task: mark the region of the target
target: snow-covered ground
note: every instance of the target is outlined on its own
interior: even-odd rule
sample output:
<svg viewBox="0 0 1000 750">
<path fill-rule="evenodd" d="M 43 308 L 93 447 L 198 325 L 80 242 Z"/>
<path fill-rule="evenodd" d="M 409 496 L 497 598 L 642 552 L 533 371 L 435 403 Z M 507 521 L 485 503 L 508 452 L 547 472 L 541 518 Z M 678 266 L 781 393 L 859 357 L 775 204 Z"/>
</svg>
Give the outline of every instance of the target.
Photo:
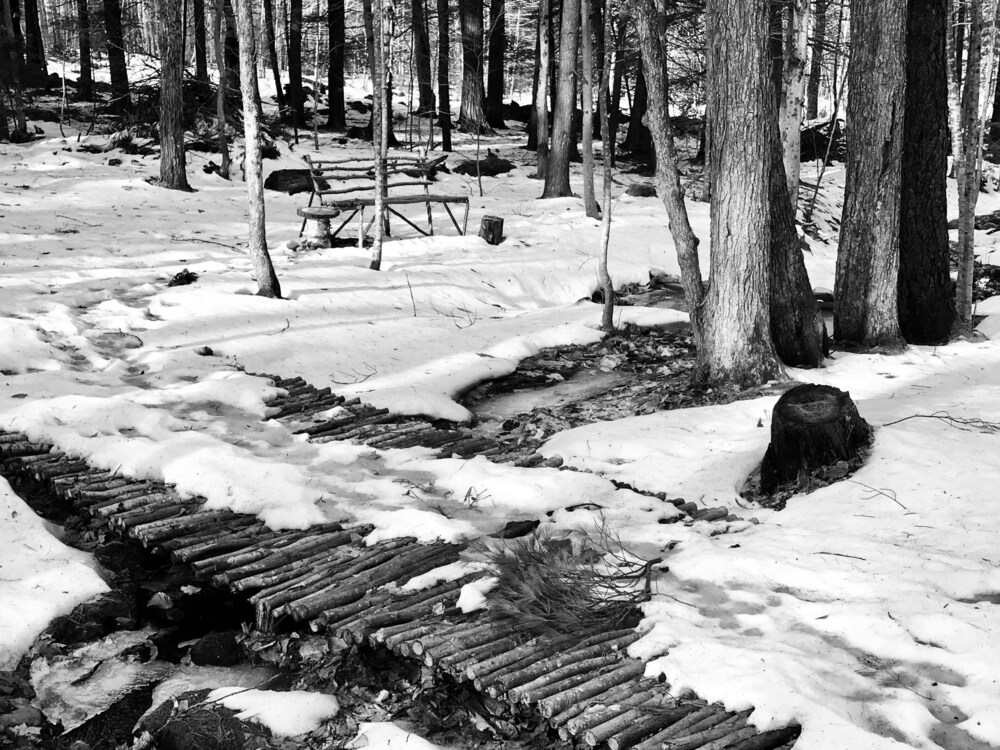
<svg viewBox="0 0 1000 750">
<path fill-rule="evenodd" d="M 537 517 L 562 529 L 593 529 L 596 512 L 562 509 L 585 500 L 601 505 L 609 526 L 637 553 L 668 558 L 633 654 L 651 659 L 649 671 L 733 709 L 757 707 L 750 720 L 764 728 L 795 720 L 804 726 L 799 748 L 1000 747 L 1000 618 L 1000 518 L 993 493 L 1000 484 L 999 434 L 918 414 L 1000 422 L 1000 345 L 991 341 L 912 349 L 896 357 L 838 354 L 823 371 L 792 371 L 792 377 L 848 389 L 877 431 L 872 460 L 850 480 L 794 500 L 780 513 L 747 507 L 760 524 L 711 525 L 659 524 L 675 513 L 673 505 L 613 488 L 610 477 L 704 504 L 740 504 L 738 489 L 765 449 L 774 397 L 595 424 L 554 436 L 545 449 L 597 474 L 495 466 L 484 460 L 432 460 L 426 449 L 379 452 L 350 444 L 309 444 L 266 416 L 271 383 L 248 372 L 295 376 L 394 410 L 462 420 L 469 416 L 453 397 L 474 383 L 512 371 L 518 360 L 547 346 L 599 340 L 599 308 L 588 301 L 595 287 L 600 223 L 585 216 L 579 199 L 540 200 L 530 164 L 485 182 L 482 198 L 473 178 L 442 175 L 442 190 L 470 195 L 472 228 L 485 213 L 504 217 L 506 242 L 494 248 L 475 236 L 395 239 L 385 246 L 382 272 L 368 271 L 368 253 L 353 247 L 295 253 L 284 247 L 297 236 L 302 197 L 267 193 L 268 238 L 286 300 L 256 298 L 246 251 L 245 188 L 202 171 L 205 155 L 188 154 L 193 193 L 168 192 L 145 181 L 158 173 L 156 158 L 76 150 L 105 140 L 48 124 L 44 138 L 25 145 L 0 145 L 0 429 L 19 430 L 120 472 L 163 479 L 218 506 L 258 514 L 274 527 L 300 527 L 336 517 L 377 523 L 376 539 L 402 533 L 449 540 L 493 531 L 509 520 Z M 17 618 L 0 616 L 0 669 L 14 663 L 46 621 L 105 588 L 93 563 L 57 543 L 0 479 L 0 599 Z M 623 196 L 630 177 L 617 175 L 610 267 L 616 284 L 646 280 L 651 270 L 678 273 L 664 210 L 657 200 Z M 807 263 L 814 286 L 832 288 L 841 170 L 827 170 L 816 224 L 830 241 L 814 241 Z M 653 326 L 684 317 L 675 310 L 624 308 L 615 320 Z M 692 219 L 708 269 L 708 206 L 689 202 Z M 265 168 L 299 167 L 312 146 L 305 140 Z M 167 280 L 186 267 L 200 276 L 194 285 L 168 288 Z M 363 145 L 339 146 L 323 135 L 321 153 L 336 155 Z M 997 209 L 1000 199 L 984 195 L 979 211 Z M 513 135 L 488 145 L 502 149 L 518 142 Z"/>
</svg>

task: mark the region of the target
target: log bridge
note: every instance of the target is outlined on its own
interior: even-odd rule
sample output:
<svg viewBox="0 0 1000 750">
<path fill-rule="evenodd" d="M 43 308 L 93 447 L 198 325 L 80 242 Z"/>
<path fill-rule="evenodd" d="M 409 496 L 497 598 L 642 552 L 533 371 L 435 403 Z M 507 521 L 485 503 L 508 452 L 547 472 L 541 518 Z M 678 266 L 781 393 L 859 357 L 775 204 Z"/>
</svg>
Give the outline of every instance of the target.
<svg viewBox="0 0 1000 750">
<path fill-rule="evenodd" d="M 632 629 L 581 636 L 539 636 L 486 610 L 465 614 L 455 607 L 462 585 L 487 574 L 482 571 L 413 592 L 393 586 L 458 559 L 464 545 L 441 543 L 421 544 L 412 538 L 389 539 L 366 547 L 361 539 L 373 530 L 370 525 L 333 522 L 303 530 L 272 531 L 254 516 L 204 508 L 203 498 L 182 498 L 173 487 L 158 482 L 125 477 L 17 433 L 0 433 L 0 474 L 15 482 L 31 480 L 99 523 L 155 553 L 169 556 L 193 581 L 244 596 L 253 606 L 258 630 L 297 629 L 334 636 L 353 644 L 367 643 L 424 664 L 435 674 L 468 683 L 498 702 L 532 709 L 565 739 L 590 747 L 606 746 L 612 750 L 786 750 L 794 745 L 800 731 L 797 725 L 761 732 L 746 722 L 751 711 L 731 712 L 691 695 L 672 697 L 668 685 L 644 676 L 645 663 L 627 656 L 626 649 L 641 636 Z M 355 417 L 334 428 L 335 419 L 318 423 L 310 433 L 312 439 L 360 439 L 380 447 L 431 444 L 450 454 L 475 455 L 484 450 L 483 438 L 469 437 L 467 430 L 442 430 L 422 421 L 400 417 L 308 387 L 296 379 L 275 381 L 286 392 L 274 405 L 276 418 L 306 417 L 340 404 Z M 375 425 L 398 425 L 392 430 L 367 432 Z M 497 450 L 491 457 L 512 457 Z"/>
</svg>

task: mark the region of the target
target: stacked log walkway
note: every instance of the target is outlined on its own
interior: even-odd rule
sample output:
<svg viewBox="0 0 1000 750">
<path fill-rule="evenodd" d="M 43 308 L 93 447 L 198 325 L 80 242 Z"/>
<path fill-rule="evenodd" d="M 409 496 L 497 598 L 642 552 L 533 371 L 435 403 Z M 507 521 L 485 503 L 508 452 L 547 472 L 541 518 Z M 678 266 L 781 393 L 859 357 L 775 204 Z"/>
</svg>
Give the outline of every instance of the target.
<svg viewBox="0 0 1000 750">
<path fill-rule="evenodd" d="M 391 539 L 367 546 L 361 542 L 373 527 L 337 521 L 303 531 L 272 531 L 255 517 L 205 508 L 203 499 L 184 499 L 167 484 L 124 477 L 16 433 L 0 433 L 0 473 L 14 481 L 40 482 L 53 495 L 155 553 L 165 554 L 188 569 L 192 578 L 246 597 L 254 608 L 257 627 L 263 630 L 304 629 L 388 649 L 471 686 L 502 704 L 534 710 L 566 739 L 588 747 L 606 746 L 612 750 L 770 750 L 792 748 L 800 730 L 795 726 L 760 732 L 746 723 L 749 711 L 734 713 L 694 697 L 673 698 L 664 683 L 644 677 L 644 663 L 626 655 L 626 648 L 641 637 L 631 629 L 588 636 L 536 636 L 486 611 L 464 614 L 455 607 L 462 586 L 486 573 L 474 573 L 413 592 L 398 587 L 410 579 L 459 559 L 463 544 L 418 544 L 414 538 Z M 299 381 L 275 380 L 288 393 L 276 405 L 278 418 L 299 420 L 340 405 L 339 415 L 305 430 L 315 439 L 353 439 L 378 447 L 436 444 L 443 455 L 484 455 L 510 461 L 511 457 L 465 430 L 442 429 L 417 419 L 404 418 L 312 388 Z M 529 455 L 511 461 L 522 465 L 542 464 Z"/>
</svg>

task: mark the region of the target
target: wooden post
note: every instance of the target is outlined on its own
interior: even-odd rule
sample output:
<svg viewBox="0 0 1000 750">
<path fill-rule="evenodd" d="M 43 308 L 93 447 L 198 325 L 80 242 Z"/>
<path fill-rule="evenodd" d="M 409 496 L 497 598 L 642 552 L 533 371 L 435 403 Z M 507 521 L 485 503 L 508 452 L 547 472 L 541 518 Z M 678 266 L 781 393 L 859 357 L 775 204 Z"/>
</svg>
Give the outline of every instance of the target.
<svg viewBox="0 0 1000 750">
<path fill-rule="evenodd" d="M 502 218 L 494 216 L 483 216 L 479 234 L 489 245 L 499 245 L 503 240 L 503 225 L 504 221 Z"/>
</svg>

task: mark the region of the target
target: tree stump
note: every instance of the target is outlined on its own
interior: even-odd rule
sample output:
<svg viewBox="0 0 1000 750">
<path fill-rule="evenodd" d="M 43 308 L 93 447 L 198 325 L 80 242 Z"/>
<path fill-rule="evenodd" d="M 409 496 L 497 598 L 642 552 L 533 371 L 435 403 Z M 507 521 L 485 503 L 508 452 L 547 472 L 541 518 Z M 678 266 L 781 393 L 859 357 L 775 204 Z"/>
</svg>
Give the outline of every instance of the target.
<svg viewBox="0 0 1000 750">
<path fill-rule="evenodd" d="M 502 218 L 494 216 L 483 216 L 479 236 L 491 245 L 497 245 L 501 243 L 503 239 L 503 227 L 504 221 Z"/>
<path fill-rule="evenodd" d="M 861 448 L 871 442 L 872 429 L 860 416 L 854 403 L 848 393 L 829 386 L 804 383 L 789 390 L 779 399 L 773 411 L 771 427 L 771 440 L 761 465 L 761 491 L 771 493 L 781 485 L 800 482 L 816 469 L 856 457 Z"/>
</svg>

